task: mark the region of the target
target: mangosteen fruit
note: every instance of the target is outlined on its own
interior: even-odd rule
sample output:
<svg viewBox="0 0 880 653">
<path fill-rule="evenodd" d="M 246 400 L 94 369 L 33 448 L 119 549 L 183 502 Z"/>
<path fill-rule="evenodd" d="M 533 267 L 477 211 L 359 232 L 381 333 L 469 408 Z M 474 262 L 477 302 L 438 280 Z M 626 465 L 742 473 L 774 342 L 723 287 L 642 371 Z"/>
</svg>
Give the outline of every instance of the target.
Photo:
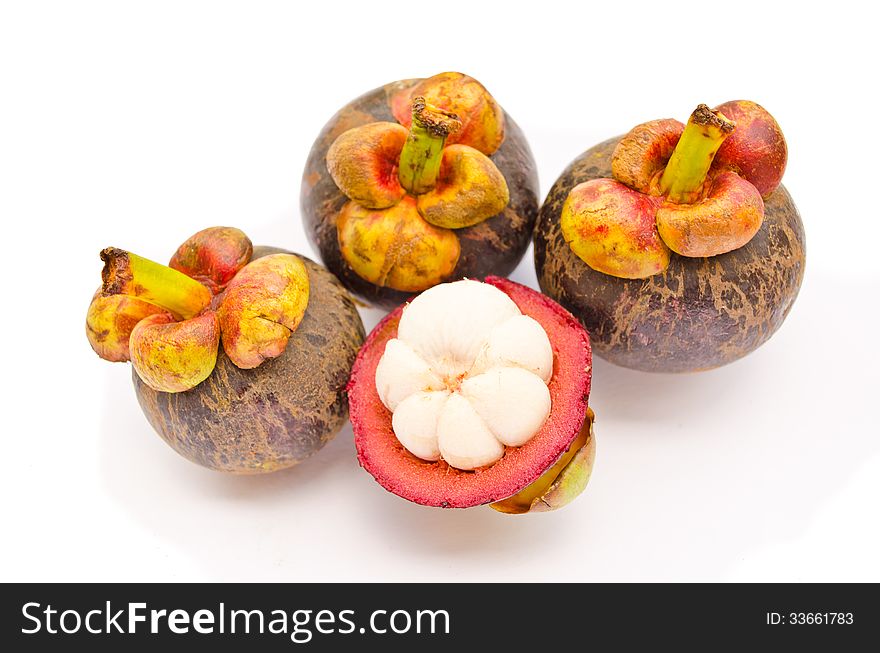
<svg viewBox="0 0 880 653">
<path fill-rule="evenodd" d="M 368 92 L 339 111 L 324 127 L 311 149 L 302 179 L 301 208 L 306 232 L 325 265 L 354 293 L 371 304 L 389 308 L 438 283 L 467 277 L 480 278 L 490 274 L 506 275 L 514 269 L 527 248 L 537 215 L 537 168 L 522 131 L 478 81 L 461 73 L 447 72 L 425 79 L 398 81 Z"/>
<path fill-rule="evenodd" d="M 360 317 L 348 294 L 331 273 L 309 259 L 277 248 L 257 247 L 238 228 L 216 227 L 201 231 L 186 241 L 165 266 L 113 247 L 103 250 L 103 282 L 88 310 L 86 332 L 93 349 L 106 361 L 131 361 L 136 396 L 150 424 L 172 448 L 187 459 L 211 469 L 236 473 L 264 473 L 293 466 L 323 447 L 343 426 L 348 415 L 345 388 L 351 368 L 365 334 Z"/>
<path fill-rule="evenodd" d="M 588 333 L 568 312 L 544 295 L 509 280 L 490 276 L 483 282 L 468 279 L 436 285 L 389 314 L 368 337 L 357 358 L 348 388 L 351 416 L 359 462 L 387 490 L 416 503 L 435 507 L 464 508 L 486 504 L 506 514 L 551 510 L 567 504 L 585 488 L 592 470 L 595 448 L 588 402 L 591 378 L 591 351 Z"/>
<path fill-rule="evenodd" d="M 618 365 L 651 372 L 687 372 L 714 368 L 741 358 L 767 341 L 787 317 L 802 283 L 805 264 L 805 237 L 800 215 L 781 181 L 787 161 L 787 145 L 777 121 L 761 106 L 751 101 L 731 101 L 712 110 L 701 104 L 685 125 L 673 119 L 654 120 L 634 127 L 628 134 L 598 144 L 574 160 L 553 185 L 541 209 L 534 236 L 536 272 L 541 289 L 574 314 L 589 331 L 596 353 Z"/>
</svg>

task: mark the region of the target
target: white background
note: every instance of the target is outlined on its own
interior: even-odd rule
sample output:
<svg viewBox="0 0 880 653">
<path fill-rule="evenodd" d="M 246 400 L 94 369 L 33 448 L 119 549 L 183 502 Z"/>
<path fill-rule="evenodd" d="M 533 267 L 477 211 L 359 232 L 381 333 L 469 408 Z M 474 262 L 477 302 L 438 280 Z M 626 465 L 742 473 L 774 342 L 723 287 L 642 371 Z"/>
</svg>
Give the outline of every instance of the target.
<svg viewBox="0 0 880 653">
<path fill-rule="evenodd" d="M 878 426 L 878 175 L 876 22 L 855 4 L 838 1 L 814 10 L 809 3 L 660 3 L 445 2 L 433 17 L 418 2 L 4 3 L 0 9 L 0 216 L 2 220 L 2 438 L 0 580 L 880 580 L 880 430 Z M 597 414 L 598 457 L 591 485 L 577 502 L 557 513 L 511 518 L 484 508 L 453 512 L 419 507 L 385 492 L 357 465 L 349 426 L 319 454 L 297 468 L 265 477 L 231 477 L 199 468 L 176 455 L 152 432 L 135 402 L 128 365 L 101 362 L 87 345 L 83 324 L 87 304 L 99 281 L 99 249 L 112 244 L 164 261 L 184 238 L 206 225 L 239 225 L 258 243 L 281 245 L 310 255 L 297 210 L 300 175 L 312 141 L 331 114 L 352 98 L 387 81 L 458 69 L 479 78 L 524 128 L 540 166 L 542 196 L 565 165 L 585 148 L 650 118 L 687 116 L 697 103 L 749 98 L 764 104 L 783 126 L 791 151 L 785 182 L 800 207 L 808 236 L 808 267 L 802 292 L 783 328 L 758 352 L 726 368 L 697 375 L 646 375 L 596 361 L 592 404 Z M 530 251 L 513 278 L 535 287 Z M 363 312 L 369 329 L 379 314 Z"/>
</svg>

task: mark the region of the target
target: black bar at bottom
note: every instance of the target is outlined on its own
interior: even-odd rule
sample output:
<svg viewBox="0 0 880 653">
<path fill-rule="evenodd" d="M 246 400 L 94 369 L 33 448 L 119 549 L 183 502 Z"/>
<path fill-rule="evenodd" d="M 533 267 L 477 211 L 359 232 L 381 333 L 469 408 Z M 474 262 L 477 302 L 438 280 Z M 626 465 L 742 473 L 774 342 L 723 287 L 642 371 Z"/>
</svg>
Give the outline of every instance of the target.
<svg viewBox="0 0 880 653">
<path fill-rule="evenodd" d="M 0 640 L 14 651 L 63 650 L 72 645 L 87 646 L 90 651 L 120 651 L 129 643 L 161 645 L 163 651 L 190 650 L 193 644 L 227 651 L 254 644 L 257 650 L 345 650 L 377 646 L 384 650 L 449 651 L 448 646 L 463 646 L 469 650 L 488 643 L 494 649 L 550 651 L 572 643 L 584 651 L 610 641 L 615 648 L 635 646 L 672 646 L 679 650 L 715 650 L 732 646 L 762 644 L 829 646 L 839 647 L 871 640 L 880 634 L 880 602 L 875 585 L 812 584 L 785 585 L 727 584 L 498 584 L 488 585 L 430 584 L 7 584 L 2 587 Z"/>
</svg>

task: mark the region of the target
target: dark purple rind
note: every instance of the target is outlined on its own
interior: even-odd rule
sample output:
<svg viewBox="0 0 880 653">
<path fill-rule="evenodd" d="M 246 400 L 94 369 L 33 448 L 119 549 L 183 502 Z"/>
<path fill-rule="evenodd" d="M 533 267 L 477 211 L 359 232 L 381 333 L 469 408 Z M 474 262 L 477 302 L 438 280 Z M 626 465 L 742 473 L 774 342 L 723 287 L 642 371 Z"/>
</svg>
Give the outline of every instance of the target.
<svg viewBox="0 0 880 653">
<path fill-rule="evenodd" d="M 412 86 L 420 80 L 407 80 L 380 87 L 361 96 L 342 109 L 325 125 L 311 149 L 302 178 L 301 195 L 301 211 L 306 233 L 327 268 L 337 276 L 348 289 L 371 304 L 388 308 L 396 306 L 410 298 L 412 294 L 374 285 L 358 276 L 341 256 L 337 237 L 336 220 L 342 207 L 348 200 L 339 190 L 327 171 L 326 154 L 333 141 L 346 130 L 375 121 L 396 122 L 391 112 L 389 101 L 393 94 Z M 522 258 L 528 245 L 537 216 L 538 204 L 538 182 L 535 162 L 524 135 L 510 116 L 505 114 L 505 138 L 500 148 L 490 157 L 507 180 L 511 200 L 502 213 L 472 227 L 456 230 L 461 246 L 460 260 L 447 282 L 464 277 L 482 278 L 489 275 L 505 276 L 511 273 Z"/>
<path fill-rule="evenodd" d="M 561 234 L 560 217 L 563 204 L 572 187 L 587 180 L 611 176 L 611 155 L 620 137 L 595 146 L 574 160 L 553 185 L 541 209 L 535 232 L 535 263 L 540 288 L 579 318 L 589 332 L 595 353 L 608 360 L 624 367 L 653 372 L 687 372 L 714 368 L 741 358 L 766 342 L 780 326 L 790 310 L 801 286 L 805 265 L 805 232 L 798 212 L 786 189 L 780 185 L 765 201 L 765 217 L 761 229 L 748 244 L 732 252 L 709 258 L 690 259 L 673 254 L 667 272 L 640 280 L 621 279 L 592 270 L 571 249 Z"/>
<path fill-rule="evenodd" d="M 133 373 L 134 385 L 139 402 L 150 424 L 173 449 L 191 461 L 215 470 L 237 473 L 262 473 L 293 466 L 316 452 L 335 436 L 348 418 L 348 404 L 345 389 L 351 368 L 365 336 L 363 325 L 354 304 L 337 279 L 320 265 L 302 257 L 308 270 L 310 286 L 309 303 L 302 321 L 290 338 L 283 354 L 251 370 L 238 369 L 220 349 L 215 370 L 207 380 L 192 390 L 181 393 L 162 393 L 149 388 Z M 254 258 L 285 250 L 258 246 L 254 251 Z"/>
</svg>

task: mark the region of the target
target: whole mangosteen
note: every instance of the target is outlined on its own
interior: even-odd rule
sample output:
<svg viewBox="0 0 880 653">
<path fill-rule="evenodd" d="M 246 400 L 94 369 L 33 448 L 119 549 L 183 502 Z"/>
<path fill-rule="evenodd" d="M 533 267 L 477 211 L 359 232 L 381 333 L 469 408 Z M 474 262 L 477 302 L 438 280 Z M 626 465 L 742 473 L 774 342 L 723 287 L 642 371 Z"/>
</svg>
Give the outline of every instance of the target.
<svg viewBox="0 0 880 653">
<path fill-rule="evenodd" d="M 540 287 L 574 314 L 589 330 L 595 352 L 615 364 L 651 372 L 687 372 L 719 367 L 748 354 L 770 338 L 788 315 L 804 277 L 805 239 L 801 219 L 789 193 L 780 184 L 787 161 L 787 145 L 777 122 L 764 108 L 750 101 L 731 101 L 712 110 L 701 104 L 685 126 L 672 118 L 640 124 L 624 136 L 605 141 L 576 158 L 553 185 L 541 209 L 535 232 L 535 264 Z"/>
<path fill-rule="evenodd" d="M 276 248 L 254 247 L 239 229 L 219 227 L 205 229 L 184 242 L 167 267 L 114 247 L 100 253 L 104 261 L 103 284 L 92 300 L 87 317 L 87 335 L 94 350 L 107 361 L 131 361 L 136 395 L 153 429 L 176 451 L 191 461 L 215 470 L 237 473 L 262 473 L 290 467 L 310 456 L 335 436 L 347 419 L 346 382 L 365 333 L 360 317 L 348 294 L 331 273 L 311 260 Z"/>
<path fill-rule="evenodd" d="M 537 179 L 535 163 L 522 131 L 478 81 L 460 73 L 446 72 L 427 79 L 394 82 L 363 95 L 339 111 L 322 130 L 310 152 L 302 180 L 301 208 L 306 231 L 324 263 L 348 289 L 373 305 L 394 307 L 415 293 L 442 282 L 466 277 L 481 278 L 490 274 L 506 275 L 516 267 L 528 245 L 537 215 Z"/>
</svg>

